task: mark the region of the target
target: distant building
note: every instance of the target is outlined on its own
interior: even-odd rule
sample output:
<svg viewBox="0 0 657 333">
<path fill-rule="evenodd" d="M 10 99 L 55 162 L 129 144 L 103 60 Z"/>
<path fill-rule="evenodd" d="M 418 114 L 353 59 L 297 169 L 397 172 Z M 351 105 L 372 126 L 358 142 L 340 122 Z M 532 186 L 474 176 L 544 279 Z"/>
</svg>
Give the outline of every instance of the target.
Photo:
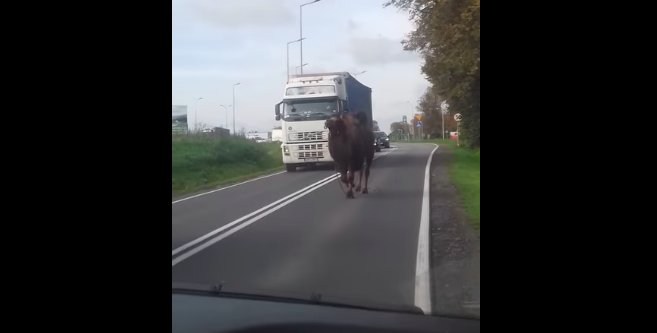
<svg viewBox="0 0 657 333">
<path fill-rule="evenodd" d="M 258 141 L 261 140 L 271 141 L 271 132 L 248 132 L 250 133 L 246 133 L 246 138 L 249 139 Z"/>
<path fill-rule="evenodd" d="M 220 137 L 229 137 L 230 135 L 230 130 L 225 128 L 219 127 L 214 127 L 214 132 L 213 134 Z"/>
<path fill-rule="evenodd" d="M 184 133 L 188 132 L 187 111 L 187 105 L 172 105 L 172 133 Z"/>
</svg>

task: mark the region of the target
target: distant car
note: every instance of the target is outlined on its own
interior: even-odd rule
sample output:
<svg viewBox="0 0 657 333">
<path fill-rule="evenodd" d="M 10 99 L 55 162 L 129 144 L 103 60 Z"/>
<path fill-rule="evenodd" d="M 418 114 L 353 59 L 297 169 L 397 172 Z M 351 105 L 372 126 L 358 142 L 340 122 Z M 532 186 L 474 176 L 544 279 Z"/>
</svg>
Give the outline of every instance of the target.
<svg viewBox="0 0 657 333">
<path fill-rule="evenodd" d="M 377 137 L 375 135 L 375 138 L 373 143 L 374 149 L 375 147 L 375 152 L 380 152 L 381 150 L 381 145 Z"/>
<path fill-rule="evenodd" d="M 384 132 L 380 131 L 376 131 L 374 132 L 375 136 L 375 141 L 378 142 L 379 150 L 376 151 L 380 151 L 380 147 L 390 148 L 390 141 L 388 135 Z"/>
</svg>

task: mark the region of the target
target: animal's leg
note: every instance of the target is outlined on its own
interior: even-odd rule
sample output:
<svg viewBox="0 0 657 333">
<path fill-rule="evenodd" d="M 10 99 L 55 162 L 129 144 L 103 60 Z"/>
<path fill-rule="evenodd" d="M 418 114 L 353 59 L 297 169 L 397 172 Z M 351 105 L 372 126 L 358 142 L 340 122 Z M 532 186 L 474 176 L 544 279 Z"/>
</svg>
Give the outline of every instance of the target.
<svg viewBox="0 0 657 333">
<path fill-rule="evenodd" d="M 371 156 L 368 156 L 365 167 L 365 184 L 364 188 L 362 192 L 363 194 L 367 194 L 368 192 L 368 181 L 370 172 L 370 168 L 373 158 L 373 156 L 369 155 Z"/>
<path fill-rule="evenodd" d="M 362 181 L 363 177 L 363 173 L 362 169 L 360 170 L 359 171 L 359 183 L 357 187 L 356 188 L 356 192 L 360 192 L 361 190 Z"/>
<path fill-rule="evenodd" d="M 347 174 L 346 172 L 342 172 L 341 175 L 341 179 L 340 177 L 341 181 L 345 184 L 348 184 Z"/>
<path fill-rule="evenodd" d="M 348 175 L 348 185 L 347 183 L 348 188 L 347 195 L 346 193 L 347 198 L 354 198 L 353 187 L 353 183 L 354 177 L 353 170 L 349 170 Z"/>
</svg>

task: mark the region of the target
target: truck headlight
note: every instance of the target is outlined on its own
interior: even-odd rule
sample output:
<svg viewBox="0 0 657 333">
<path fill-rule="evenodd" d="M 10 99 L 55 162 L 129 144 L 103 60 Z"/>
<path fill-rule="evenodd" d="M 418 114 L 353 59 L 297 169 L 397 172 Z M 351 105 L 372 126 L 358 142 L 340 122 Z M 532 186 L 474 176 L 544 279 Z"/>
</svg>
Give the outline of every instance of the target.
<svg viewBox="0 0 657 333">
<path fill-rule="evenodd" d="M 290 156 L 288 155 L 290 155 L 289 148 L 288 146 L 284 145 L 283 147 L 283 151 L 284 155 Z"/>
</svg>

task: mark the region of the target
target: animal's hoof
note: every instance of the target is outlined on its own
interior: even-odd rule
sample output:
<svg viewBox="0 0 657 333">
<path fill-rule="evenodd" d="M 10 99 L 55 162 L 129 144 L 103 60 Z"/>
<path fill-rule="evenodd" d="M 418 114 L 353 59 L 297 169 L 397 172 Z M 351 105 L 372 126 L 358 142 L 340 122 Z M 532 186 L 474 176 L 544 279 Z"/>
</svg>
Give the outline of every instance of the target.
<svg viewBox="0 0 657 333">
<path fill-rule="evenodd" d="M 357 192 L 360 192 L 361 191 L 361 187 L 359 186 L 355 188 L 356 193 Z"/>
<path fill-rule="evenodd" d="M 347 192 L 347 198 L 354 198 L 354 194 L 353 191 L 349 190 L 351 191 Z"/>
<path fill-rule="evenodd" d="M 368 193 L 368 189 L 366 188 L 364 188 L 362 192 L 363 194 L 367 194 Z"/>
</svg>

